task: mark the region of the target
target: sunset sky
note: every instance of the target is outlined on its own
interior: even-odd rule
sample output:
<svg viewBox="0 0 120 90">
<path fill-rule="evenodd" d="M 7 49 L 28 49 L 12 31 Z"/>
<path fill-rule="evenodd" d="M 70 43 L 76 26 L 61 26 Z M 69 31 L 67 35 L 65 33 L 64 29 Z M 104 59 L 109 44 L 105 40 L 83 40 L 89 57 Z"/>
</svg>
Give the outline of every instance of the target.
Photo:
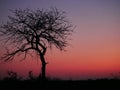
<svg viewBox="0 0 120 90">
<path fill-rule="evenodd" d="M 9 19 L 6 17 L 12 13 L 8 10 L 10 9 L 27 8 L 33 9 L 42 8 L 46 8 L 55 7 L 61 10 L 66 12 L 67 18 L 69 18 L 70 22 L 76 27 L 73 34 L 68 38 L 72 39 L 68 41 L 70 43 L 68 47 L 66 48 L 66 52 L 62 52 L 58 50 L 55 48 L 52 50 L 48 50 L 46 56 L 45 55 L 46 61 L 50 64 L 47 64 L 47 76 L 52 78 L 73 79 L 89 79 L 102 78 L 106 78 L 113 77 L 111 73 L 118 77 L 119 76 L 120 78 L 120 24 L 120 0 L 0 0 L 0 24 L 4 23 Z M 22 77 L 27 77 L 30 70 L 32 70 L 35 76 L 37 76 L 40 72 L 40 60 L 36 60 L 36 58 L 32 58 L 28 57 L 25 61 L 20 62 L 17 60 L 12 61 L 14 62 L 8 63 L 0 63 L 0 78 L 2 78 L 6 76 L 6 71 L 11 70 L 17 72 Z M 4 45 L 2 41 L 0 41 L 0 56 L 2 56 L 5 49 L 3 47 Z"/>
</svg>

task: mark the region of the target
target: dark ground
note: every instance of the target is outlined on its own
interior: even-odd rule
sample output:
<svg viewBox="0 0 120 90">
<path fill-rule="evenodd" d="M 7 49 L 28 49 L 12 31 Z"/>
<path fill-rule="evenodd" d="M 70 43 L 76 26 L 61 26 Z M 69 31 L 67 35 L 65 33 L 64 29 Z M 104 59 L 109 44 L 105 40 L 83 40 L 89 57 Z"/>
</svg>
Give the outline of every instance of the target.
<svg viewBox="0 0 120 90">
<path fill-rule="evenodd" d="M 63 89 L 74 89 L 87 90 L 85 89 L 89 90 L 87 89 L 92 90 L 110 90 L 108 89 L 113 90 L 120 90 L 120 79 L 101 79 L 97 80 L 48 80 L 44 82 L 39 80 L 26 80 L 22 81 L 18 80 L 1 80 L 0 83 L 0 90 L 9 90 L 7 89 L 11 90 L 15 89 L 16 90 L 20 89 L 23 90 L 42 90 L 51 89 L 49 90 L 56 89 L 56 90 Z"/>
</svg>

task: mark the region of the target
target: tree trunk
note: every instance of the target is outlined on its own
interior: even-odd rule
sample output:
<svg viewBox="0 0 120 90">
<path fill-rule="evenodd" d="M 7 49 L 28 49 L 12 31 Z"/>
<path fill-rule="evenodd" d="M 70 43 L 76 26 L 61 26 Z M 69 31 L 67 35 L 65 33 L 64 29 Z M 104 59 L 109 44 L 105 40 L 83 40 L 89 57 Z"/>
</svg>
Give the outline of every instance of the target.
<svg viewBox="0 0 120 90">
<path fill-rule="evenodd" d="M 46 64 L 45 59 L 43 54 L 40 54 L 41 64 L 42 62 L 41 72 L 41 76 L 42 80 L 45 80 L 46 78 Z"/>
</svg>

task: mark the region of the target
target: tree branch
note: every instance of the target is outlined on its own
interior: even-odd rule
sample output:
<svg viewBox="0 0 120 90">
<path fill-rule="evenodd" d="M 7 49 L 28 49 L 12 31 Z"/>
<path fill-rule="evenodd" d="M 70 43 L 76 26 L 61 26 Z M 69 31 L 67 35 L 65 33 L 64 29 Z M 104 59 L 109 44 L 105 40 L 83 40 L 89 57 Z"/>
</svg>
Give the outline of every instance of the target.
<svg viewBox="0 0 120 90">
<path fill-rule="evenodd" d="M 33 49 L 35 50 L 35 48 L 31 47 L 24 49 L 19 49 L 12 52 L 7 51 L 7 52 L 2 58 L 1 56 L 1 60 L 4 60 L 6 63 L 6 61 L 10 61 L 14 59 L 14 58 L 18 53 L 22 53 L 25 52 L 25 54 L 28 50 Z"/>
</svg>

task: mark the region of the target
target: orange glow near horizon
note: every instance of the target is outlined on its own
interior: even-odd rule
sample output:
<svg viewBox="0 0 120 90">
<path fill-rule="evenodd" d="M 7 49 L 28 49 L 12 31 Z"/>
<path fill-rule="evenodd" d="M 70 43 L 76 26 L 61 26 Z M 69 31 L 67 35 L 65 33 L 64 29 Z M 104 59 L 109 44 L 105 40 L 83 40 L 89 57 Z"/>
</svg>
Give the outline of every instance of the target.
<svg viewBox="0 0 120 90">
<path fill-rule="evenodd" d="M 0 20 L 7 21 L 6 16 L 10 14 L 6 12 L 8 12 L 7 10 L 12 8 L 15 9 L 16 7 L 21 8 L 41 8 L 45 8 L 53 6 L 56 6 L 57 8 L 67 12 L 68 17 L 71 21 L 76 27 L 74 32 L 72 33 L 74 34 L 69 37 L 73 40 L 70 40 L 67 42 L 71 44 L 67 47 L 65 52 L 57 50 L 58 49 L 54 48 L 52 50 L 48 50 L 46 56 L 45 54 L 46 62 L 48 62 L 46 72 L 48 77 L 54 78 L 69 79 L 87 79 L 102 78 L 106 78 L 113 77 L 111 73 L 116 75 L 120 77 L 119 73 L 120 71 L 120 1 L 118 0 L 107 0 L 75 0 L 62 0 L 58 1 L 54 0 L 40 0 L 42 2 L 39 2 L 39 0 L 29 2 L 28 1 L 24 2 L 24 0 L 20 0 L 17 2 L 13 2 L 14 0 L 12 2 L 12 3 L 7 4 L 9 3 L 3 1 L 3 4 L 2 4 L 0 9 L 1 11 Z M 17 57 L 16 60 L 11 63 L 1 64 L 0 62 L 0 78 L 6 76 L 6 71 L 8 70 L 12 70 L 18 72 L 19 75 L 25 78 L 28 77 L 28 72 L 31 70 L 36 77 L 40 74 L 41 63 L 39 59 L 37 62 L 36 58 L 31 59 L 33 58 L 30 57 L 26 58 L 26 60 L 22 62 L 19 62 L 19 57 Z M 2 41 L 0 41 L 0 57 L 4 51 L 3 47 L 4 45 Z M 47 1 L 48 3 L 44 2 Z M 65 4 L 68 3 L 70 4 Z"/>
</svg>

